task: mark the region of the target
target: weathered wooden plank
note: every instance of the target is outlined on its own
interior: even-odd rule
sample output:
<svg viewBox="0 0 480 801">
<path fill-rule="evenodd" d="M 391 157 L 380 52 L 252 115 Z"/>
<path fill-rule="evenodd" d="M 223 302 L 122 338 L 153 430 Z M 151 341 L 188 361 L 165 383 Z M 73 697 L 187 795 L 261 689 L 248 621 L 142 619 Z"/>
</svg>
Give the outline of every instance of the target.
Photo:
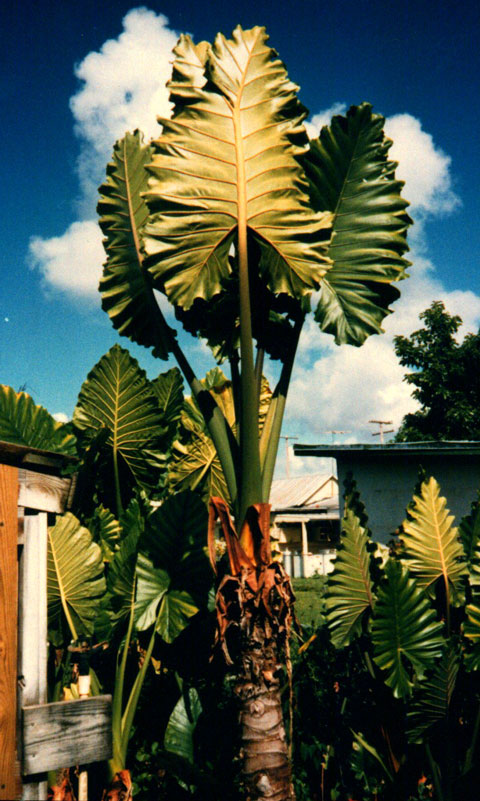
<svg viewBox="0 0 480 801">
<path fill-rule="evenodd" d="M 18 505 L 34 510 L 58 513 L 63 513 L 67 507 L 71 489 L 72 479 L 48 475 L 29 470 L 19 469 L 19 486 Z"/>
<path fill-rule="evenodd" d="M 76 457 L 31 447 L 11 442 L 0 441 L 0 463 L 18 467 L 30 468 L 39 472 L 60 475 L 62 469 L 64 465 L 77 463 L 79 461 Z"/>
<path fill-rule="evenodd" d="M 109 759 L 112 755 L 111 696 L 96 696 L 87 699 L 32 706 L 23 708 L 23 773 L 27 775 L 79 764 L 85 765 L 92 762 Z"/>
<path fill-rule="evenodd" d="M 0 797 L 1 801 L 18 797 L 19 787 L 19 779 L 16 764 L 16 704 L 17 682 L 17 514 L 18 472 L 15 467 L 0 465 Z"/>
<path fill-rule="evenodd" d="M 24 536 L 19 565 L 19 655 L 18 665 L 19 683 L 19 707 L 37 704 L 44 704 L 47 700 L 47 585 L 46 577 L 48 528 L 47 513 L 26 514 L 23 521 Z M 47 794 L 47 775 L 24 781 L 22 799 L 26 801 L 45 801 Z"/>
</svg>

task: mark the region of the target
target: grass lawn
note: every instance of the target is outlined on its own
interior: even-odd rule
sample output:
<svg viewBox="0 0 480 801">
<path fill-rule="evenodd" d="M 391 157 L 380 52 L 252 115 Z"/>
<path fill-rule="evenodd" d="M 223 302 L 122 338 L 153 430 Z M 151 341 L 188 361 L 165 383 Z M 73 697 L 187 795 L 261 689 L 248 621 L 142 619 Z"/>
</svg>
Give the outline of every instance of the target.
<svg viewBox="0 0 480 801">
<path fill-rule="evenodd" d="M 292 583 L 296 598 L 295 608 L 298 619 L 302 625 L 309 626 L 316 628 L 323 622 L 322 612 L 323 602 L 323 595 L 326 583 L 326 577 L 320 576 L 305 579 L 303 578 L 296 578 L 292 579 Z"/>
</svg>

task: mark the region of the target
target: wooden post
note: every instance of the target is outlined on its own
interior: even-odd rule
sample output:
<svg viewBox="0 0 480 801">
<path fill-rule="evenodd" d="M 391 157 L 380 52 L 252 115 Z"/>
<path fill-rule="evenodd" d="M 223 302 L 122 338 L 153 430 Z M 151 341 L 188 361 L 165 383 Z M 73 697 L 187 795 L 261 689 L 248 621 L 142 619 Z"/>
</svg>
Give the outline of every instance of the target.
<svg viewBox="0 0 480 801">
<path fill-rule="evenodd" d="M 0 800 L 5 801 L 17 798 L 19 793 L 19 779 L 16 761 L 16 709 L 17 675 L 17 551 L 18 525 L 17 520 L 18 468 L 0 464 Z"/>
<path fill-rule="evenodd" d="M 20 562 L 19 625 L 19 675 L 20 679 L 19 706 L 46 704 L 47 700 L 47 591 L 46 580 L 48 531 L 47 530 L 47 514 L 43 512 L 26 514 L 24 520 L 23 550 Z M 23 778 L 23 801 L 45 801 L 48 789 L 46 775 L 34 775 Z"/>
</svg>

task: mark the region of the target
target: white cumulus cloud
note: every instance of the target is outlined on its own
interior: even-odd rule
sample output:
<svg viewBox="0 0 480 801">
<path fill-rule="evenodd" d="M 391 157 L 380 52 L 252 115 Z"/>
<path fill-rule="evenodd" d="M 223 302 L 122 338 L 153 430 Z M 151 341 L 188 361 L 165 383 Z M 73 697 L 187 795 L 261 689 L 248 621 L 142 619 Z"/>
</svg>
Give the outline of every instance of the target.
<svg viewBox="0 0 480 801">
<path fill-rule="evenodd" d="M 141 129 L 148 140 L 161 131 L 156 116 L 169 116 L 170 108 L 166 83 L 170 77 L 173 58 L 172 50 L 178 39 L 178 33 L 169 28 L 167 17 L 144 8 L 130 10 L 123 20 L 123 30 L 117 38 L 106 41 L 98 52 L 90 52 L 75 68 L 75 74 L 82 84 L 70 102 L 76 132 L 80 141 L 78 168 L 81 190 L 79 209 L 82 219 L 74 223 L 60 236 L 48 239 L 37 236 L 30 241 L 30 262 L 41 272 L 46 288 L 50 287 L 76 297 L 98 299 L 98 284 L 105 255 L 101 242 L 102 235 L 94 215 L 98 197 L 98 187 L 104 178 L 106 165 L 111 155 L 115 141 L 128 130 Z"/>
<path fill-rule="evenodd" d="M 319 134 L 322 128 L 330 123 L 333 116 L 341 114 L 345 114 L 347 107 L 345 103 L 337 102 L 330 107 L 314 114 L 310 119 L 305 122 L 305 126 L 310 139 L 318 137 Z"/>
<path fill-rule="evenodd" d="M 123 21 L 123 31 L 118 38 L 106 41 L 99 51 L 89 53 L 75 68 L 76 77 L 82 82 L 81 88 L 72 98 L 70 103 L 75 121 L 75 129 L 81 140 L 81 153 L 79 163 L 79 172 L 84 194 L 85 205 L 89 204 L 104 173 L 106 161 L 111 155 L 114 142 L 128 130 L 140 129 L 148 140 L 160 133 L 157 116 L 169 116 L 171 107 L 166 84 L 170 77 L 173 58 L 172 50 L 178 39 L 178 33 L 168 28 L 168 18 L 145 8 L 139 8 L 128 12 Z"/>
<path fill-rule="evenodd" d="M 30 261 L 32 267 L 38 269 L 42 275 L 45 285 L 80 298 L 98 297 L 98 287 L 105 255 L 102 243 L 102 233 L 96 221 L 73 222 L 63 235 L 46 239 L 39 237 L 32 237 L 30 244 Z"/>
<path fill-rule="evenodd" d="M 388 156 L 399 163 L 395 175 L 405 182 L 405 197 L 410 201 L 412 210 L 435 214 L 451 212 L 460 202 L 452 187 L 451 166 L 451 158 L 447 155 L 435 144 L 431 135 L 423 130 L 420 120 L 406 113 L 386 118 L 385 134 L 394 141 Z"/>
</svg>

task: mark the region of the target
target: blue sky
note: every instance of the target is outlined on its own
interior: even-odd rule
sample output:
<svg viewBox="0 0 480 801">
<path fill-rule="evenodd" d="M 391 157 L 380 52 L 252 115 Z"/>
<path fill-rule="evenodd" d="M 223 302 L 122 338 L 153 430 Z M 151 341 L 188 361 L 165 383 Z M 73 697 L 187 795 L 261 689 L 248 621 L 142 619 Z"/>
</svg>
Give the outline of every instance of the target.
<svg viewBox="0 0 480 801">
<path fill-rule="evenodd" d="M 478 134 L 480 118 L 478 89 L 480 14 L 477 2 L 458 3 L 363 0 L 329 3 L 312 0 L 238 2 L 151 2 L 143 6 L 122 2 L 55 2 L 18 0 L 1 11 L 1 98 L 6 113 L 2 140 L 2 293 L 0 299 L 0 382 L 28 391 L 53 413 L 71 414 L 82 382 L 90 368 L 117 339 L 94 291 L 103 259 L 95 229 L 96 191 L 115 138 L 136 125 L 155 131 L 152 97 L 162 111 L 171 48 L 180 31 L 211 41 L 219 29 L 228 36 L 239 21 L 244 27 L 266 25 L 272 45 L 278 50 L 317 126 L 334 110 L 367 100 L 387 118 L 387 133 L 392 135 L 416 226 L 411 240 L 413 265 L 394 314 L 389 318 L 384 338 L 375 337 L 361 350 L 335 348 L 327 337 L 307 328 L 300 352 L 284 431 L 305 441 L 330 440 L 325 432 L 333 428 L 348 430 L 352 439 L 370 439 L 368 418 L 382 416 L 398 424 L 403 413 L 413 407 L 392 350 L 392 336 L 418 328 L 418 313 L 434 299 L 442 298 L 451 311 L 462 315 L 469 330 L 477 330 L 480 322 L 480 252 Z M 122 339 L 152 376 L 167 366 Z M 210 366 L 203 347 L 192 341 L 190 354 L 202 373 Z"/>
</svg>

